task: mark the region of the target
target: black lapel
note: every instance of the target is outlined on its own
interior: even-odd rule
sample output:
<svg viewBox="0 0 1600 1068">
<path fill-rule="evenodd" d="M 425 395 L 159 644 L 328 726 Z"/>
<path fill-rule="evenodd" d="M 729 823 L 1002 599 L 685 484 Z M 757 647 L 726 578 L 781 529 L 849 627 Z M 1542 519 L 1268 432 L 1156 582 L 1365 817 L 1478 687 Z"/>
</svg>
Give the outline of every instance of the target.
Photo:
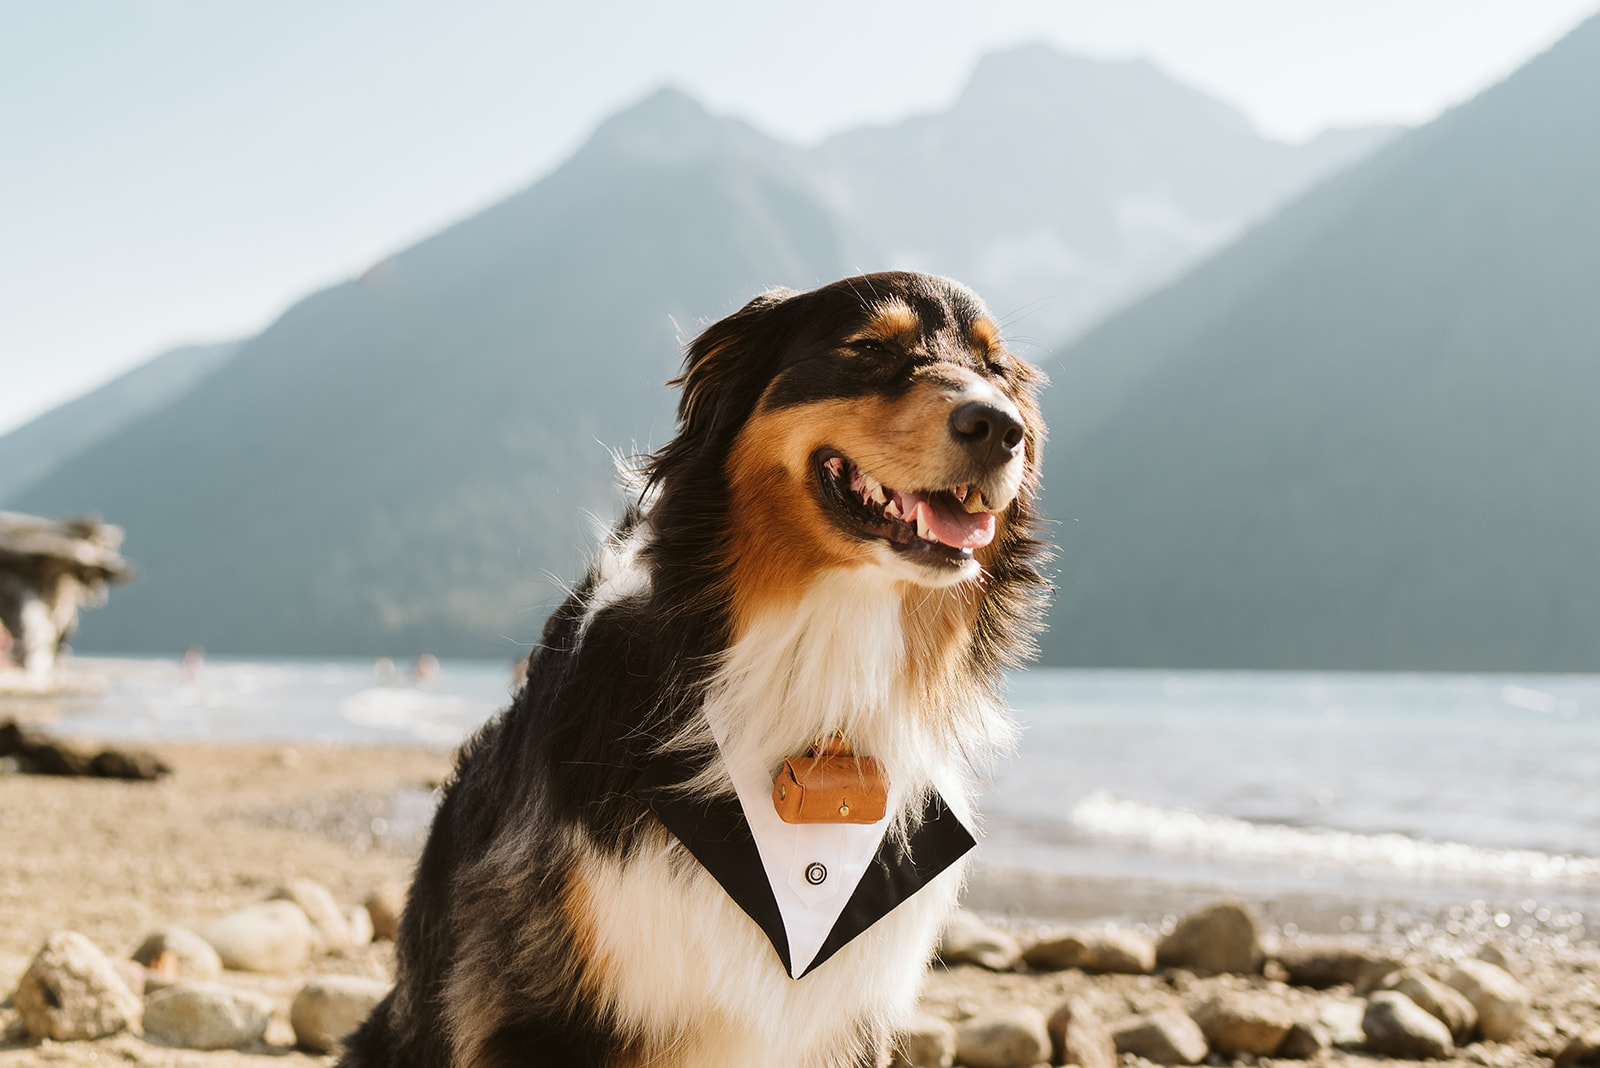
<svg viewBox="0 0 1600 1068">
<path fill-rule="evenodd" d="M 689 779 L 695 769 L 679 754 L 666 754 L 655 759 L 637 780 L 634 791 L 768 937 L 789 975 L 793 973 L 785 928 L 759 853 L 737 796 L 727 795 L 711 801 L 687 797 L 675 787 Z M 965 855 L 976 843 L 972 835 L 935 792 L 926 800 L 920 823 L 904 845 L 886 838 L 803 977 Z"/>
<path fill-rule="evenodd" d="M 803 977 L 835 954 L 841 948 L 934 879 L 973 848 L 976 843 L 971 833 L 950 810 L 937 792 L 931 792 L 924 806 L 922 821 L 904 845 L 886 839 Z"/>
<path fill-rule="evenodd" d="M 738 798 L 729 794 L 711 801 L 687 797 L 676 787 L 691 777 L 694 769 L 681 755 L 669 753 L 654 759 L 636 782 L 634 791 L 768 937 L 788 973 L 792 971 L 785 927 L 756 845 Z"/>
</svg>

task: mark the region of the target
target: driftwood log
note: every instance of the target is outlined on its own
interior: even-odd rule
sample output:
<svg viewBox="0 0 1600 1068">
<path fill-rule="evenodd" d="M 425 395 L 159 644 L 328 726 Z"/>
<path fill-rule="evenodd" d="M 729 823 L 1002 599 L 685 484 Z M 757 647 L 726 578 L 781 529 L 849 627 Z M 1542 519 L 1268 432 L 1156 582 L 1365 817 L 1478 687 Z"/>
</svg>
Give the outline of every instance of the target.
<svg viewBox="0 0 1600 1068">
<path fill-rule="evenodd" d="M 57 655 L 76 629 L 79 609 L 103 604 L 110 584 L 130 581 L 134 571 L 119 553 L 124 531 L 89 516 L 57 521 L 15 513 L 0 512 L 0 632 L 0 643 L 14 663 L 35 678 L 46 678 L 53 670 Z"/>
<path fill-rule="evenodd" d="M 171 773 L 171 767 L 154 754 L 142 750 L 107 748 L 92 752 L 69 743 L 51 739 L 24 728 L 14 721 L 0 722 L 0 759 L 8 758 L 16 762 L 16 770 L 32 774 L 140 780 L 155 780 Z"/>
</svg>

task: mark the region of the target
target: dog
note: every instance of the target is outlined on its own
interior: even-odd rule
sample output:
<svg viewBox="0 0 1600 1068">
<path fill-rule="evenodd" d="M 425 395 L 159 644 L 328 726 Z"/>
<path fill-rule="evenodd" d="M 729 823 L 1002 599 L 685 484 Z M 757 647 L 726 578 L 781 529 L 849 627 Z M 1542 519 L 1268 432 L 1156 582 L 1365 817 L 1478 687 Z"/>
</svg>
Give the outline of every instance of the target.
<svg viewBox="0 0 1600 1068">
<path fill-rule="evenodd" d="M 829 1068 L 883 1064 L 894 1025 L 910 1012 L 942 926 L 955 907 L 971 837 L 976 771 L 1011 738 L 1000 694 L 1001 672 L 1025 658 L 1039 618 L 1045 545 L 1037 538 L 1042 374 L 1009 352 L 979 298 L 948 279 L 898 271 L 850 278 L 807 292 L 771 290 L 705 330 L 686 349 L 676 435 L 641 467 L 638 493 L 582 582 L 548 620 L 513 705 L 463 745 L 419 862 L 399 932 L 396 986 L 345 1044 L 344 1068 L 559 1066 L 563 1068 Z M 827 807 L 819 822 L 777 813 L 790 787 Z"/>
</svg>

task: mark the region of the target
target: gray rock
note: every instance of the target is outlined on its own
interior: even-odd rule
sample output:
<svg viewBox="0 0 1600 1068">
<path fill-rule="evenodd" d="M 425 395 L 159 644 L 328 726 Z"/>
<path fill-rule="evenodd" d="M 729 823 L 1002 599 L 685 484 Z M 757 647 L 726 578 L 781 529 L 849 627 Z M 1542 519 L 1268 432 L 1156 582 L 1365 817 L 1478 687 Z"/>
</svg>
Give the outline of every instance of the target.
<svg viewBox="0 0 1600 1068">
<path fill-rule="evenodd" d="M 312 925 L 303 910 L 291 901 L 273 900 L 250 906 L 204 924 L 197 933 L 215 949 L 225 967 L 237 970 L 259 972 L 281 972 L 299 970 L 309 961 L 314 937 Z"/>
<path fill-rule="evenodd" d="M 1478 1027 L 1484 1038 L 1499 1042 L 1511 1040 L 1521 1033 L 1527 1021 L 1530 1003 L 1528 994 L 1522 984 L 1500 967 L 1481 960 L 1466 960 L 1460 962 L 1446 978 L 1445 982 L 1467 997 L 1477 1011 Z"/>
<path fill-rule="evenodd" d="M 175 1047 L 200 1050 L 240 1049 L 261 1040 L 268 1026 L 273 1008 L 271 999 L 259 994 L 238 990 L 213 982 L 179 983 L 152 995 L 145 1002 L 144 1023 L 146 1037 L 154 1042 Z"/>
<path fill-rule="evenodd" d="M 1159 1064 L 1174 1065 L 1199 1063 L 1209 1052 L 1204 1036 L 1199 1027 L 1187 1014 L 1175 1009 L 1167 1009 L 1136 1018 L 1114 1031 L 1113 1037 L 1117 1052 L 1131 1054 Z"/>
<path fill-rule="evenodd" d="M 956 1031 L 954 1026 L 942 1018 L 928 1014 L 919 1014 L 897 1031 L 894 1038 L 891 1068 L 949 1068 L 953 1065 L 956 1047 Z"/>
<path fill-rule="evenodd" d="M 1398 969 L 1399 963 L 1369 948 L 1333 940 L 1318 940 L 1280 948 L 1275 958 L 1287 973 L 1287 981 L 1295 985 L 1323 989 L 1346 984 L 1354 986 L 1368 973 L 1380 965 L 1389 964 Z"/>
<path fill-rule="evenodd" d="M 1408 967 L 1390 977 L 1385 986 L 1399 992 L 1446 1025 L 1457 1044 L 1467 1041 L 1477 1027 L 1478 1017 L 1476 1008 L 1464 994 L 1449 985 Z"/>
<path fill-rule="evenodd" d="M 1025 1006 L 1019 1006 L 995 1015 L 973 1019 L 958 1026 L 956 1037 L 956 1060 L 969 1068 L 1027 1068 L 1049 1058 L 1051 1047 L 1045 1019 L 1038 1010 Z"/>
<path fill-rule="evenodd" d="M 142 1001 L 128 988 L 112 962 L 90 940 L 77 932 L 61 931 L 51 935 L 25 971 L 11 999 L 27 1031 L 35 1039 L 65 1041 L 97 1039 L 140 1024 Z"/>
<path fill-rule="evenodd" d="M 219 978 L 222 970 L 222 962 L 217 952 L 206 940 L 187 928 L 175 925 L 168 925 L 156 929 L 147 935 L 132 955 L 133 960 L 148 968 L 155 968 L 164 974 L 194 981 L 207 981 Z"/>
<path fill-rule="evenodd" d="M 1015 966 L 1021 955 L 1020 945 L 1010 935 L 988 925 L 973 913 L 962 910 L 954 914 L 944 929 L 938 949 L 938 958 L 947 965 L 969 963 L 998 971 L 1009 970 Z"/>
<path fill-rule="evenodd" d="M 1454 1052 L 1454 1043 L 1446 1026 L 1402 994 L 1392 991 L 1379 991 L 1370 998 L 1363 1019 L 1366 1046 L 1379 1053 L 1396 1058 L 1414 1060 L 1447 1058 Z"/>
<path fill-rule="evenodd" d="M 1241 902 L 1226 900 L 1214 903 L 1184 917 L 1172 933 L 1163 938 L 1157 948 L 1157 960 L 1162 966 L 1187 968 L 1201 975 L 1224 973 L 1252 974 L 1260 970 L 1264 956 L 1260 940 L 1259 926 L 1253 912 Z"/>
<path fill-rule="evenodd" d="M 1302 1021 L 1294 1024 L 1280 1043 L 1274 1055 L 1280 1059 L 1311 1060 L 1317 1058 L 1332 1046 L 1332 1037 L 1327 1028 L 1318 1021 Z"/>
<path fill-rule="evenodd" d="M 397 936 L 406 898 L 406 888 L 398 884 L 386 884 L 370 893 L 364 903 L 372 923 L 374 940 L 393 941 Z"/>
<path fill-rule="evenodd" d="M 1225 991 L 1202 1004 L 1192 1015 L 1212 1050 L 1231 1056 L 1246 1054 L 1268 1056 L 1274 1054 L 1295 1023 L 1295 1015 L 1291 1006 L 1280 997 L 1266 991 Z"/>
<path fill-rule="evenodd" d="M 1554 1068 L 1600 1068 L 1600 1029 L 1574 1036 L 1554 1059 Z"/>
<path fill-rule="evenodd" d="M 369 911 L 363 906 L 356 906 L 347 913 L 347 920 L 351 941 L 351 945 L 357 947 L 369 945 L 374 941 L 374 928 Z"/>
<path fill-rule="evenodd" d="M 1155 946 L 1149 939 L 1135 931 L 1113 928 L 1099 930 L 1068 930 L 1054 933 L 1036 941 L 1023 952 L 1023 959 L 1030 967 L 1041 970 L 1058 970 L 1074 968 L 1093 973 L 1148 974 L 1155 968 Z"/>
<path fill-rule="evenodd" d="M 320 1052 L 332 1052 L 344 1037 L 353 1032 L 387 994 L 390 984 L 383 980 L 354 976 L 313 976 L 302 988 L 291 1004 L 290 1019 L 299 1045 Z"/>
<path fill-rule="evenodd" d="M 1053 1064 L 1074 1064 L 1084 1068 L 1116 1068 L 1118 1061 L 1116 1045 L 1111 1032 L 1102 1019 L 1084 1001 L 1073 999 L 1060 1006 L 1047 1020 L 1047 1028 L 1051 1042 Z"/>
<path fill-rule="evenodd" d="M 291 901 L 300 907 L 312 924 L 315 934 L 313 949 L 333 951 L 349 948 L 353 943 L 348 923 L 329 890 L 310 878 L 298 877 L 274 892 L 270 899 Z"/>
</svg>

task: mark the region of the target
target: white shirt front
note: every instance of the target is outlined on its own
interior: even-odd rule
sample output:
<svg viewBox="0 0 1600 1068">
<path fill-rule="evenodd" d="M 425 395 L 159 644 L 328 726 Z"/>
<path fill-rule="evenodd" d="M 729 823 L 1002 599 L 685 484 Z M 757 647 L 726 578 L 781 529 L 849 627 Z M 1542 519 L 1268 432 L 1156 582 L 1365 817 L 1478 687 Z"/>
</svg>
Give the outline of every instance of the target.
<svg viewBox="0 0 1600 1068">
<path fill-rule="evenodd" d="M 791 978 L 805 974 L 876 855 L 889 823 L 889 815 L 873 824 L 839 823 L 791 824 L 781 820 L 772 801 L 773 783 L 758 772 L 738 774 L 729 770 L 782 918 L 789 948 Z"/>
</svg>

